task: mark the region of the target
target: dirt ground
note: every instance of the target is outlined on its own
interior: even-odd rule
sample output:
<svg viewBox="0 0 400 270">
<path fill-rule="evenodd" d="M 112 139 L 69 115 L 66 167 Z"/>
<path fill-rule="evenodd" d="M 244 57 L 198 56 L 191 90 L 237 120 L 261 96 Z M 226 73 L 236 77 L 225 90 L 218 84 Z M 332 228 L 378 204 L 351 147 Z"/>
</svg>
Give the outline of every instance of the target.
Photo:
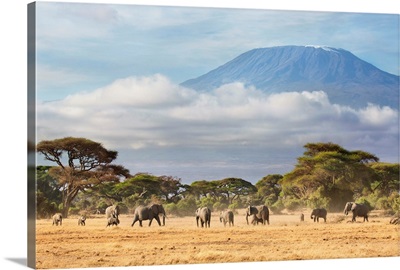
<svg viewBox="0 0 400 270">
<path fill-rule="evenodd" d="M 235 227 L 225 227 L 219 222 L 219 213 L 212 213 L 211 228 L 197 228 L 195 217 L 168 217 L 165 227 L 159 227 L 154 219 L 150 228 L 146 220 L 141 228 L 138 223 L 131 227 L 133 217 L 128 215 L 120 216 L 121 223 L 116 227 L 107 227 L 104 215 L 90 217 L 86 221 L 86 226 L 78 226 L 76 217 L 64 218 L 62 226 L 53 226 L 51 220 L 37 220 L 36 260 L 38 269 L 126 266 L 238 262 L 327 259 L 344 258 L 391 257 L 400 256 L 399 226 L 389 224 L 390 217 L 385 217 L 373 212 L 370 215 L 369 222 L 362 222 L 361 218 L 354 223 L 350 223 L 351 217 L 338 213 L 328 213 L 327 222 L 314 223 L 309 216 L 310 212 L 304 212 L 306 221 L 300 222 L 300 213 L 270 215 L 270 225 L 247 226 L 243 209 L 235 214 Z"/>
</svg>

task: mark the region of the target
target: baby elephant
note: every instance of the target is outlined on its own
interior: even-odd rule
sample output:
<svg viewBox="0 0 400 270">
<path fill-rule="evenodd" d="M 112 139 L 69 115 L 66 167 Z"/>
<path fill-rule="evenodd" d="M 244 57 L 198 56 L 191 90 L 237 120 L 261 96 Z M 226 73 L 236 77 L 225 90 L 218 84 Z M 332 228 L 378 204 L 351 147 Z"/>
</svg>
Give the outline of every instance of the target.
<svg viewBox="0 0 400 270">
<path fill-rule="evenodd" d="M 325 223 L 326 221 L 327 212 L 326 209 L 322 208 L 316 208 L 318 209 L 313 209 L 312 213 L 311 214 L 311 219 L 314 219 L 314 222 L 319 222 L 319 218 L 323 218 Z"/>
<path fill-rule="evenodd" d="M 222 211 L 220 214 L 220 222 L 223 222 L 225 228 L 227 222 L 228 223 L 230 227 L 231 225 L 234 226 L 234 215 L 232 211 L 230 210 L 225 210 L 227 211 Z"/>
<path fill-rule="evenodd" d="M 59 213 L 55 213 L 57 214 L 53 215 L 53 221 L 52 225 L 56 225 L 56 226 L 60 225 L 61 227 L 62 223 L 62 215 Z"/>
<path fill-rule="evenodd" d="M 85 223 L 86 217 L 82 215 L 82 216 L 79 217 L 78 221 L 78 225 L 85 226 Z"/>
<path fill-rule="evenodd" d="M 109 217 L 107 220 L 107 225 L 106 227 L 110 226 L 114 226 L 115 224 L 117 227 L 120 222 L 118 218 L 114 217 Z"/>
</svg>

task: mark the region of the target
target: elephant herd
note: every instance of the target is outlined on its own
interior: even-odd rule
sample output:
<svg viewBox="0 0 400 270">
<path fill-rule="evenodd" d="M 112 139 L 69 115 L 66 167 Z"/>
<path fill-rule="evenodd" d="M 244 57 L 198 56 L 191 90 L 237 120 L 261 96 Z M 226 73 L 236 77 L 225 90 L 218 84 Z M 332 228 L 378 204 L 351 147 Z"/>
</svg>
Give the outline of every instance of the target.
<svg viewBox="0 0 400 270">
<path fill-rule="evenodd" d="M 152 204 L 148 206 L 138 206 L 135 210 L 133 220 L 131 226 L 133 226 L 137 221 L 142 228 L 142 221 L 149 220 L 148 226 L 151 226 L 153 218 L 155 219 L 159 226 L 165 226 L 165 222 L 166 214 L 164 208 L 161 204 Z M 249 225 L 249 217 L 251 217 L 250 224 L 255 225 L 259 223 L 264 224 L 262 225 L 270 224 L 268 207 L 264 205 L 260 205 L 258 206 L 248 206 L 246 210 L 246 221 Z M 344 214 L 348 215 L 351 211 L 352 215 L 352 222 L 356 222 L 356 217 L 363 217 L 368 223 L 368 214 L 369 210 L 367 205 L 353 202 L 347 202 L 344 209 Z M 197 227 L 210 227 L 211 219 L 211 210 L 207 207 L 200 207 L 195 211 L 195 215 Z M 120 222 L 118 217 L 120 213 L 120 208 L 116 205 L 108 207 L 105 212 L 107 220 L 107 227 L 116 225 L 117 227 Z M 219 221 L 225 225 L 234 226 L 234 214 L 232 210 L 225 210 L 220 213 Z M 317 208 L 312 210 L 311 217 L 317 223 L 321 217 L 326 223 L 327 214 L 327 210 L 323 208 Z M 58 213 L 53 216 L 53 225 L 62 225 L 62 215 Z M 78 225 L 85 226 L 86 217 L 81 215 L 78 219 Z M 301 214 L 300 221 L 304 221 L 304 214 Z M 161 224 L 160 215 L 163 219 Z"/>
<path fill-rule="evenodd" d="M 155 219 L 161 227 L 160 215 L 162 215 L 162 225 L 165 226 L 165 218 L 166 216 L 164 208 L 161 204 L 152 204 L 148 206 L 139 206 L 135 209 L 133 221 L 131 225 L 132 227 L 139 220 L 139 226 L 143 227 L 142 226 L 142 220 L 149 220 L 149 227 L 151 224 L 153 219 Z M 106 210 L 107 226 L 105 227 L 117 225 L 120 223 L 118 216 L 120 211 L 118 206 L 109 206 Z"/>
<path fill-rule="evenodd" d="M 264 205 L 259 206 L 249 206 L 246 211 L 246 218 L 247 224 L 249 224 L 248 219 L 249 215 L 252 217 L 251 224 L 255 225 L 259 222 L 263 224 L 269 224 L 269 209 Z M 202 227 L 209 228 L 211 220 L 211 210 L 207 207 L 199 207 L 195 212 L 196 221 L 197 227 Z M 232 210 L 226 210 L 220 212 L 219 220 L 223 224 L 225 228 L 228 223 L 228 227 L 234 226 L 234 214 Z"/>
<path fill-rule="evenodd" d="M 362 217 L 364 218 L 363 222 L 367 221 L 368 223 L 368 215 L 369 209 L 367 205 L 353 202 L 347 202 L 344 208 L 344 214 L 347 215 L 351 212 L 352 214 L 352 222 L 356 222 L 356 217 Z M 323 218 L 325 223 L 326 222 L 327 210 L 323 208 L 317 208 L 312 210 L 311 217 L 314 221 L 315 222 L 319 222 L 319 218 Z M 302 213 L 299 220 L 304 221 L 304 216 Z"/>
</svg>

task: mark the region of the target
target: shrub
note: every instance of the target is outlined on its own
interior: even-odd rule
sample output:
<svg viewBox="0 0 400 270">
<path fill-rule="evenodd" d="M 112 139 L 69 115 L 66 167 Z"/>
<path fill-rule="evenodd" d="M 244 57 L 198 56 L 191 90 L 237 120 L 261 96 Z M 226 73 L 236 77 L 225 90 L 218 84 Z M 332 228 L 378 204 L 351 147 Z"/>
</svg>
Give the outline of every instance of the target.
<svg viewBox="0 0 400 270">
<path fill-rule="evenodd" d="M 229 206 L 226 203 L 216 202 L 213 205 L 214 212 L 215 211 L 220 211 L 224 210 Z"/>
<path fill-rule="evenodd" d="M 281 212 L 285 207 L 281 199 L 277 200 L 274 204 L 269 207 L 269 208 L 272 212 L 277 214 Z"/>
<path fill-rule="evenodd" d="M 234 202 L 228 206 L 229 209 L 234 210 L 235 210 L 242 207 L 240 203 L 241 202 L 236 201 Z"/>
<path fill-rule="evenodd" d="M 193 197 L 189 197 L 179 201 L 176 205 L 177 207 L 177 215 L 182 216 L 188 216 L 188 215 L 192 216 L 194 215 L 197 208 L 196 202 L 194 198 Z"/>
<path fill-rule="evenodd" d="M 302 203 L 301 200 L 292 198 L 290 199 L 288 199 L 283 202 L 283 203 L 285 207 L 286 208 L 291 211 L 297 210 L 298 209 L 302 207 Z"/>
<path fill-rule="evenodd" d="M 167 215 L 178 215 L 178 208 L 176 204 L 174 203 L 168 203 L 170 204 L 165 204 L 164 206 L 165 212 L 166 210 Z"/>
</svg>

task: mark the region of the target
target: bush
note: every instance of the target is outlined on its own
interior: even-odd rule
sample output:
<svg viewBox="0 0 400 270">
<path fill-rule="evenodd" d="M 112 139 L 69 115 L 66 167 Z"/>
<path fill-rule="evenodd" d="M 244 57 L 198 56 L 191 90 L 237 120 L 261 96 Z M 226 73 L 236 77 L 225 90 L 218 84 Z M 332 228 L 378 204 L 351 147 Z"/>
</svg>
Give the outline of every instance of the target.
<svg viewBox="0 0 400 270">
<path fill-rule="evenodd" d="M 214 212 L 215 211 L 220 211 L 224 210 L 229 206 L 226 203 L 216 202 L 213 205 Z"/>
<path fill-rule="evenodd" d="M 388 201 L 392 210 L 396 213 L 399 214 L 400 210 L 400 194 L 397 192 L 393 192 L 389 195 L 388 200 Z"/>
<path fill-rule="evenodd" d="M 74 206 L 75 207 L 70 207 L 69 210 L 68 214 L 71 215 L 78 215 L 80 210 L 79 208 Z"/>
<path fill-rule="evenodd" d="M 294 211 L 302 207 L 303 204 L 302 204 L 301 200 L 292 198 L 284 201 L 283 203 L 286 209 L 291 210 L 289 211 Z"/>
<path fill-rule="evenodd" d="M 179 216 L 194 216 L 195 212 L 197 208 L 196 202 L 194 198 L 193 197 L 189 197 L 179 201 L 176 205 L 177 207 L 177 213 L 175 213 Z"/>
<path fill-rule="evenodd" d="M 269 208 L 273 213 L 277 214 L 281 212 L 285 207 L 281 199 L 278 199 L 274 204 L 269 207 Z"/>
<path fill-rule="evenodd" d="M 234 202 L 228 206 L 229 209 L 234 210 L 239 209 L 237 208 L 242 208 L 242 204 L 241 206 L 240 202 L 236 201 Z"/>
<path fill-rule="evenodd" d="M 174 203 L 168 203 L 170 204 L 165 204 L 164 206 L 165 212 L 166 210 L 167 215 L 178 215 L 178 208 L 176 204 Z"/>
<path fill-rule="evenodd" d="M 376 203 L 375 206 L 376 209 L 385 210 L 391 209 L 391 207 L 388 199 L 385 195 L 384 197 L 379 198 Z"/>
</svg>

